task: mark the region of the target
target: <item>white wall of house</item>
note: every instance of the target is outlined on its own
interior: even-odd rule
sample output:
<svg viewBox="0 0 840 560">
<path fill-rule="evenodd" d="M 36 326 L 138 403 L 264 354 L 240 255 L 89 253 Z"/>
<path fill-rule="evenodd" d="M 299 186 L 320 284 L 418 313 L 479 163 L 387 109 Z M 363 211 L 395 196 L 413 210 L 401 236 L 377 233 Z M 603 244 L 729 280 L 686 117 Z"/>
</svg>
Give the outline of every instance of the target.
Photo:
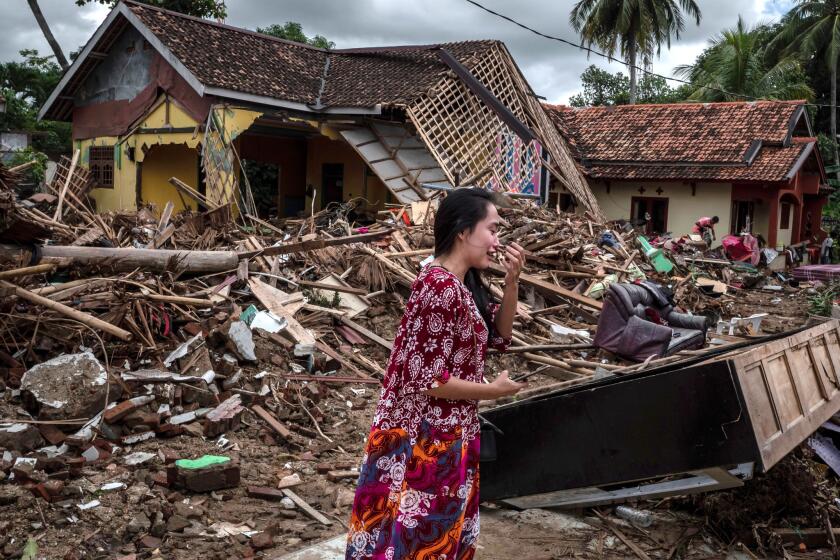
<svg viewBox="0 0 840 560">
<path fill-rule="evenodd" d="M 682 182 L 655 182 L 651 181 L 611 182 L 608 193 L 605 181 L 589 181 L 590 187 L 608 220 L 629 219 L 631 215 L 631 202 L 633 197 L 653 197 L 668 198 L 668 207 L 667 230 L 672 232 L 675 237 L 690 233 L 694 224 L 699 217 L 717 215 L 721 222 L 715 227 L 718 241 L 729 231 L 732 204 L 731 200 L 732 186 L 728 183 L 697 183 L 694 196 L 690 184 Z M 640 187 L 644 187 L 644 193 L 639 193 Z M 656 193 L 661 187 L 662 193 Z"/>
</svg>

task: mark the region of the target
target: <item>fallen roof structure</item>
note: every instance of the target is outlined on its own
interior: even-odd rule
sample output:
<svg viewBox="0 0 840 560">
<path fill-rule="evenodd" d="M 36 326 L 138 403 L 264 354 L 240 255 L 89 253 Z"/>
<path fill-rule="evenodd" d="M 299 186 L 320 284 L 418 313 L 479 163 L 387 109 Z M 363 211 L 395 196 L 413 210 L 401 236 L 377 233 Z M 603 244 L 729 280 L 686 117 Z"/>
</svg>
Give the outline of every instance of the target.
<svg viewBox="0 0 840 560">
<path fill-rule="evenodd" d="M 739 486 L 755 472 L 766 472 L 840 410 L 840 322 L 832 320 L 817 326 L 767 338 L 759 342 L 734 344 L 699 357 L 626 376 L 616 375 L 489 410 L 482 415 L 492 426 L 481 433 L 494 439 L 496 455 L 482 462 L 482 499 L 503 500 L 517 507 L 586 507 L 641 498 L 693 493 Z"/>
</svg>

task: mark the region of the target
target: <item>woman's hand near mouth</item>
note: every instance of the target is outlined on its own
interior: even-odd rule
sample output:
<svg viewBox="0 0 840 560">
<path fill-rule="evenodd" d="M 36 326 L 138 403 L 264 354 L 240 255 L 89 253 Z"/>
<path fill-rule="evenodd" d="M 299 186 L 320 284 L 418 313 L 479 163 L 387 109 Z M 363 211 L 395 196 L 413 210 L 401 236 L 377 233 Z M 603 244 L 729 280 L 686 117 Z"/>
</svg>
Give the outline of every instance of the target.
<svg viewBox="0 0 840 560">
<path fill-rule="evenodd" d="M 500 252 L 502 262 L 505 268 L 505 287 L 516 287 L 520 275 L 525 264 L 525 251 L 519 244 L 512 243 L 505 247 L 503 252 Z"/>
</svg>

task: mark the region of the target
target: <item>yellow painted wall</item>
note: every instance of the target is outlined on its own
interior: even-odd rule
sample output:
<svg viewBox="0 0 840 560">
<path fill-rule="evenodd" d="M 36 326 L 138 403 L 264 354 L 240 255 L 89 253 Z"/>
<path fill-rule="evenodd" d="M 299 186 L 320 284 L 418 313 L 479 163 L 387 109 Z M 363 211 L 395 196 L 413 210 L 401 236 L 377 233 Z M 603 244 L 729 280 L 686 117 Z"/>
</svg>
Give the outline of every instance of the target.
<svg viewBox="0 0 840 560">
<path fill-rule="evenodd" d="M 156 214 L 160 215 L 169 200 L 174 204 L 174 213 L 185 210 L 184 203 L 192 210 L 197 209 L 197 202 L 185 195 L 179 196 L 178 190 L 168 181 L 172 177 L 177 177 L 195 189 L 198 182 L 198 151 L 181 144 L 164 144 L 152 146 L 146 154 L 142 164 L 141 179 L 141 195 L 142 201 L 153 205 Z"/>
<path fill-rule="evenodd" d="M 195 156 L 197 146 L 202 139 L 202 132 L 196 133 L 133 133 L 122 138 L 112 137 L 101 137 L 77 141 L 74 147 L 80 149 L 82 165 L 88 167 L 88 148 L 92 146 L 115 145 L 119 146 L 115 153 L 114 189 L 93 188 L 91 196 L 96 200 L 98 211 L 125 210 L 136 210 L 136 194 L 137 162 L 143 162 L 153 146 L 177 144 L 182 145 L 181 155 L 192 153 L 191 159 L 193 170 L 189 176 L 193 182 L 191 186 L 196 187 Z M 154 107 L 134 130 L 163 128 L 167 125 L 165 96 L 161 96 Z M 169 101 L 169 125 L 173 128 L 195 128 L 198 123 L 182 110 L 176 102 Z M 167 182 L 165 186 L 153 178 L 148 189 L 143 184 L 142 195 L 152 201 L 158 202 L 169 199 L 171 186 Z M 135 161 L 129 161 L 128 154 L 128 147 L 134 147 Z M 163 172 L 158 163 L 153 163 L 152 174 Z M 173 201 L 176 205 L 176 210 L 184 208 L 175 194 Z M 186 171 L 186 164 L 174 166 L 177 171 L 182 172 Z M 145 177 L 146 169 L 141 167 Z M 142 178 L 141 183 L 147 182 Z"/>
<path fill-rule="evenodd" d="M 696 183 L 696 194 L 692 196 L 690 185 L 682 182 L 647 182 L 643 181 L 623 182 L 612 182 L 608 193 L 606 183 L 602 181 L 590 181 L 590 187 L 608 220 L 629 219 L 631 211 L 631 199 L 636 196 L 669 198 L 667 229 L 677 236 L 690 233 L 694 224 L 699 217 L 717 215 L 721 221 L 715 228 L 718 241 L 728 232 L 731 212 L 731 185 L 727 183 Z M 646 191 L 641 195 L 638 191 L 642 185 Z M 656 193 L 657 188 L 664 190 L 661 194 Z"/>
<path fill-rule="evenodd" d="M 366 164 L 350 145 L 342 139 L 334 140 L 324 136 L 309 139 L 307 151 L 307 184 L 312 185 L 318 191 L 315 206 L 316 213 L 321 208 L 321 195 L 322 165 L 331 163 L 344 165 L 343 190 L 343 199 L 348 200 L 352 198 L 365 196 L 365 172 Z M 386 198 L 386 187 L 371 171 L 368 175 L 367 184 L 367 198 L 372 205 L 381 207 Z M 307 197 L 306 207 L 308 212 L 312 203 L 311 197 Z"/>
<path fill-rule="evenodd" d="M 95 200 L 98 211 L 121 210 L 136 209 L 135 180 L 136 168 L 134 163 L 129 161 L 122 148 L 115 152 L 114 175 L 114 188 L 96 188 L 91 190 L 91 197 Z M 89 148 L 93 146 L 110 146 L 117 145 L 118 137 L 99 137 L 91 139 L 78 140 L 74 142 L 74 148 L 80 151 L 79 165 L 89 169 Z"/>
<path fill-rule="evenodd" d="M 141 163 L 141 201 L 155 204 L 159 213 L 168 201 L 172 200 L 176 212 L 184 209 L 181 199 L 168 181 L 173 175 L 198 190 L 197 145 L 204 140 L 204 134 L 199 131 L 182 133 L 134 133 L 123 138 L 101 137 L 76 142 L 76 147 L 81 149 L 82 165 L 87 165 L 87 147 L 119 144 L 115 164 L 114 189 L 93 189 L 92 194 L 100 211 L 136 209 L 136 194 L 137 163 Z M 372 208 L 381 208 L 389 195 L 384 183 L 373 173 L 365 173 L 366 164 L 350 145 L 337 135 L 325 130 L 330 136 L 321 136 L 308 141 L 306 169 L 306 183 L 312 185 L 319 191 L 315 206 L 316 210 L 320 209 L 321 170 L 324 163 L 340 163 L 344 165 L 343 199 L 365 197 Z M 248 129 L 263 113 L 235 107 L 215 108 L 218 123 L 225 128 L 227 142 L 231 142 Z M 161 96 L 158 103 L 135 129 L 160 129 L 167 124 L 166 107 Z M 181 109 L 173 100 L 169 102 L 169 125 L 173 128 L 195 128 L 199 124 Z M 135 161 L 129 161 L 127 153 L 129 147 L 134 147 Z M 184 199 L 192 209 L 196 207 L 195 202 L 184 195 Z M 311 198 L 307 198 L 306 209 L 311 208 Z"/>
</svg>

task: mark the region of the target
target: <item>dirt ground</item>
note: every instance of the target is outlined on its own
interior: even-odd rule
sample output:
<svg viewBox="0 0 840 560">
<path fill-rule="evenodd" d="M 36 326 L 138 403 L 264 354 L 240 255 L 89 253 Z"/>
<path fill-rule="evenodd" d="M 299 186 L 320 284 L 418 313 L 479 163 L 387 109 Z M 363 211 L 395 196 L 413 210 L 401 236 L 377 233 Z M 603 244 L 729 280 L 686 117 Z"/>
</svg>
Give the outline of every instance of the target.
<svg viewBox="0 0 840 560">
<path fill-rule="evenodd" d="M 342 532 L 348 518 L 355 482 L 352 478 L 330 481 L 325 470 L 357 468 L 378 395 L 378 384 L 318 384 L 305 390 L 316 406 L 311 410 L 324 436 L 312 430 L 295 434 L 294 446 L 281 441 L 254 415 L 246 411 L 240 429 L 224 434 L 228 442 L 203 437 L 200 431 L 169 439 L 155 439 L 116 450 L 109 459 L 84 465 L 78 477 L 64 480 L 63 499 L 48 503 L 20 485 L 0 480 L 0 558 L 20 558 L 28 539 L 36 541 L 39 551 L 35 558 L 79 559 L 86 558 L 170 558 L 175 559 L 280 558 L 285 554 Z M 654 513 L 657 521 L 649 530 L 632 526 L 615 516 L 610 507 L 573 513 L 538 510 L 520 512 L 484 504 L 478 560 L 578 558 L 639 558 L 618 533 L 654 558 L 753 558 L 738 549 L 738 542 L 759 526 L 793 524 L 807 527 L 820 526 L 820 511 L 828 509 L 838 525 L 840 513 L 833 501 L 838 495 L 836 477 L 811 455 L 799 455 L 791 465 L 779 469 L 770 486 L 748 483 L 746 489 L 763 489 L 761 505 L 754 492 L 725 492 L 687 499 L 638 504 Z M 802 325 L 807 317 L 807 291 L 791 290 L 775 293 L 745 290 L 741 294 L 702 299 L 703 306 L 725 317 L 765 311 L 771 314 L 762 326 L 765 333 L 781 332 Z M 222 453 L 240 461 L 242 478 L 239 487 L 205 494 L 188 494 L 160 484 L 167 457 L 191 457 Z M 330 527 L 320 524 L 298 508 L 247 496 L 247 486 L 275 486 L 280 478 L 296 473 L 304 482 L 293 490 L 332 521 Z M 282 380 L 268 372 L 269 385 L 280 406 L 273 411 L 279 420 L 305 425 L 302 409 L 293 401 L 302 384 Z M 365 323 L 379 332 L 393 333 L 398 318 L 385 307 L 374 309 Z M 490 359 L 487 376 L 504 368 L 519 372 L 526 367 L 522 358 L 512 355 Z M 0 417 L 15 417 L 21 405 L 9 389 L 0 397 Z M 256 340 L 261 363 L 270 361 L 279 370 L 288 371 L 289 364 L 278 362 L 268 341 Z M 805 503 L 796 511 L 789 502 L 775 501 L 792 484 Z M 256 392 L 262 383 L 259 370 L 247 369 L 244 389 Z M 365 355 L 379 363 L 387 362 L 385 349 L 368 344 Z M 126 465 L 127 456 L 146 451 L 153 457 L 140 465 Z M 249 531 L 268 533 L 272 537 L 256 548 Z M 791 552 L 788 558 L 819 558 L 818 551 Z M 529 387 L 551 384 L 556 379 L 535 377 L 529 381 Z M 125 486 L 106 491 L 104 485 L 120 481 Z M 802 469 L 810 469 L 803 481 Z"/>
</svg>

